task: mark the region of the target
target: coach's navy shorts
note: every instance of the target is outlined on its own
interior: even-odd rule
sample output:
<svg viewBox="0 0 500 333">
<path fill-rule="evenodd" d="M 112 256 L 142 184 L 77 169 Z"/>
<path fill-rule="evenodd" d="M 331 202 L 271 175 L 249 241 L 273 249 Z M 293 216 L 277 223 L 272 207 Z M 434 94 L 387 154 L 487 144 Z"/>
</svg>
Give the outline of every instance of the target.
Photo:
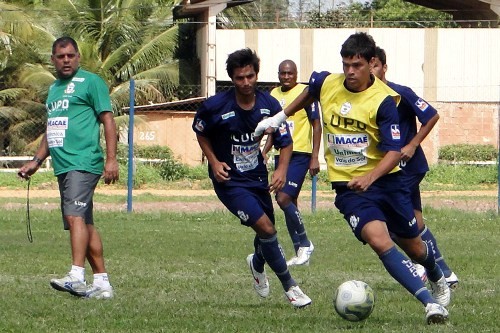
<svg viewBox="0 0 500 333">
<path fill-rule="evenodd" d="M 411 201 L 414 209 L 417 210 L 422 211 L 422 206 L 420 189 L 419 185 L 425 176 L 425 173 L 411 174 L 406 173 L 402 169 L 401 179 L 402 183 L 408 187 L 411 193 L 410 194 Z"/>
<path fill-rule="evenodd" d="M 93 224 L 93 194 L 101 175 L 99 175 L 82 171 L 71 171 L 57 176 L 61 200 L 61 209 L 63 217 L 64 229 L 68 230 L 69 226 L 64 217 L 67 216 L 74 216 L 83 217 L 86 224 Z"/>
<path fill-rule="evenodd" d="M 366 223 L 376 220 L 385 221 L 389 231 L 402 238 L 412 238 L 417 237 L 419 233 L 410 198 L 410 194 L 408 188 L 401 183 L 401 179 L 399 173 L 393 173 L 380 178 L 371 185 L 366 192 L 358 192 L 348 189 L 346 185 L 333 186 L 336 192 L 335 205 L 344 216 L 355 235 L 360 241 L 364 242 L 361 236 L 361 231 Z"/>
<path fill-rule="evenodd" d="M 293 153 L 291 157 L 287 171 L 285 187 L 279 192 L 283 192 L 294 198 L 298 198 L 302 186 L 309 168 L 311 158 L 311 154 L 301 153 Z M 277 168 L 279 164 L 279 154 L 275 158 L 275 168 Z"/>
<path fill-rule="evenodd" d="M 251 226 L 257 222 L 257 220 L 265 214 L 269 217 L 273 224 L 275 223 L 274 218 L 274 212 L 272 200 L 270 193 L 265 189 L 260 189 L 245 187 L 224 186 L 226 185 L 213 182 L 215 191 L 219 199 L 228 209 L 231 213 L 238 217 L 243 225 Z"/>
</svg>

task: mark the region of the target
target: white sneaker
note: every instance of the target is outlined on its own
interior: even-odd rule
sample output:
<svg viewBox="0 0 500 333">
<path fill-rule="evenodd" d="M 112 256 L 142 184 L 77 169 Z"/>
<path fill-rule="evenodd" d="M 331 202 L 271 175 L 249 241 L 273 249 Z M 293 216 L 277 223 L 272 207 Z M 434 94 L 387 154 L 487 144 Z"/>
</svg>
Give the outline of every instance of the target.
<svg viewBox="0 0 500 333">
<path fill-rule="evenodd" d="M 289 260 L 287 262 L 287 266 L 289 267 L 297 265 L 296 263 L 298 258 L 296 257 L 298 256 L 294 256 Z M 309 266 L 310 263 L 309 259 L 307 262 L 302 265 L 304 266 Z"/>
<path fill-rule="evenodd" d="M 296 265 L 297 256 L 293 256 L 291 259 L 286 262 L 286 263 L 288 267 Z"/>
<path fill-rule="evenodd" d="M 300 286 L 292 286 L 286 293 L 285 291 L 285 295 L 290 303 L 295 307 L 297 308 L 301 308 L 309 305 L 313 302 L 311 300 L 307 295 L 303 293 L 299 287 Z"/>
<path fill-rule="evenodd" d="M 426 320 L 428 324 L 441 324 L 445 323 L 448 318 L 448 312 L 442 305 L 435 303 L 430 303 L 425 307 L 426 315 Z"/>
<path fill-rule="evenodd" d="M 431 293 L 433 297 L 437 302 L 438 303 L 443 306 L 448 306 L 450 302 L 451 294 L 449 287 L 444 276 L 443 276 L 436 282 L 434 282 L 429 279 L 429 281 L 431 288 Z"/>
<path fill-rule="evenodd" d="M 269 283 L 265 270 L 261 273 L 258 272 L 254 269 L 253 264 L 253 258 L 254 254 L 249 254 L 246 259 L 254 280 L 254 288 L 256 292 L 259 296 L 264 298 L 268 296 L 269 294 L 270 289 L 269 287 Z"/>
<path fill-rule="evenodd" d="M 69 274 L 64 277 L 60 279 L 51 279 L 50 284 L 53 288 L 59 291 L 69 292 L 71 294 L 75 296 L 84 297 L 86 294 L 87 289 L 86 282 L 81 280 Z"/>
<path fill-rule="evenodd" d="M 428 279 L 427 276 L 426 272 L 425 267 L 417 263 L 414 263 L 414 265 L 416 269 L 416 271 L 419 276 L 424 284 L 426 283 Z"/>
<path fill-rule="evenodd" d="M 310 242 L 310 246 L 308 247 L 299 247 L 298 251 L 297 252 L 297 258 L 295 261 L 295 265 L 303 265 L 309 262 L 311 255 L 312 254 L 314 250 L 314 246 L 312 242 Z"/>
<path fill-rule="evenodd" d="M 92 284 L 87 287 L 85 298 L 105 299 L 109 299 L 113 298 L 114 294 L 112 286 L 109 286 L 109 288 L 103 288 Z"/>
<path fill-rule="evenodd" d="M 459 281 L 458 278 L 454 272 L 452 272 L 450 276 L 446 278 L 445 279 L 450 289 L 456 289 L 458 286 Z"/>
</svg>

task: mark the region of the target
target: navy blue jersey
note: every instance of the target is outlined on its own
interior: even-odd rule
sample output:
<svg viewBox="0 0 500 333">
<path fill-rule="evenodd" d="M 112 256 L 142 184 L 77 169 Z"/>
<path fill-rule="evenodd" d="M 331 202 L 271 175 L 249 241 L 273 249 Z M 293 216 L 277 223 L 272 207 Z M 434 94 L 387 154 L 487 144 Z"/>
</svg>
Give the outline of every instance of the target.
<svg viewBox="0 0 500 333">
<path fill-rule="evenodd" d="M 215 155 L 219 161 L 224 162 L 232 169 L 228 171 L 231 179 L 223 185 L 228 186 L 259 187 L 268 188 L 268 175 L 266 166 L 260 150 L 260 138 L 255 138 L 253 134 L 258 123 L 265 118 L 272 116 L 282 110 L 278 101 L 268 93 L 260 91 L 255 91 L 255 104 L 252 110 L 244 110 L 237 105 L 234 88 L 228 91 L 219 93 L 207 99 L 198 110 L 195 116 L 192 127 L 197 134 L 206 137 L 210 142 Z M 274 144 L 277 149 L 293 144 L 286 122 L 273 135 Z M 209 165 L 209 177 L 214 180 L 213 173 Z"/>
<path fill-rule="evenodd" d="M 424 100 L 416 95 L 414 91 L 411 88 L 390 82 L 386 84 L 401 96 L 401 101 L 397 108 L 399 113 L 402 147 L 409 143 L 417 133 L 417 119 L 421 124 L 425 124 L 433 117 L 437 114 L 437 110 Z M 416 149 L 412 158 L 408 162 L 401 161 L 400 166 L 404 169 L 406 173 L 424 173 L 428 171 L 429 167 L 422 147 L 419 145 Z"/>
</svg>

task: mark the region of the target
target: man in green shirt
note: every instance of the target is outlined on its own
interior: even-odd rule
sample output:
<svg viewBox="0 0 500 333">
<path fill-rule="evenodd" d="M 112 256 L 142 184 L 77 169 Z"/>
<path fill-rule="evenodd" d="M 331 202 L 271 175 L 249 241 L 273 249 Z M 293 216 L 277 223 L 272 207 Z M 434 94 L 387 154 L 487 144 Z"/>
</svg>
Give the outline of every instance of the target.
<svg viewBox="0 0 500 333">
<path fill-rule="evenodd" d="M 109 282 L 104 263 L 102 242 L 99 234 L 93 223 L 93 194 L 99 180 L 102 176 L 106 184 L 114 183 L 119 177 L 116 155 L 117 140 L 116 129 L 108 88 L 102 78 L 79 67 L 80 56 L 78 46 L 75 40 L 69 37 L 61 37 L 53 43 L 51 60 L 55 67 L 57 79 L 50 87 L 46 103 L 47 113 L 47 128 L 34 158 L 20 168 L 19 173 L 22 177 L 27 178 L 36 172 L 45 158 L 51 156 L 55 175 L 57 176 L 61 198 L 61 206 L 65 231 L 69 229 L 72 254 L 72 266 L 68 274 L 60 279 L 53 279 L 49 282 L 53 288 L 82 297 L 104 299 L 113 297 L 113 289 Z M 94 273 L 93 284 L 87 286 L 85 279 L 85 259 L 87 259 Z M 106 160 L 104 161 L 102 149 L 100 145 L 100 123 L 104 124 L 104 134 L 106 141 Z"/>
</svg>

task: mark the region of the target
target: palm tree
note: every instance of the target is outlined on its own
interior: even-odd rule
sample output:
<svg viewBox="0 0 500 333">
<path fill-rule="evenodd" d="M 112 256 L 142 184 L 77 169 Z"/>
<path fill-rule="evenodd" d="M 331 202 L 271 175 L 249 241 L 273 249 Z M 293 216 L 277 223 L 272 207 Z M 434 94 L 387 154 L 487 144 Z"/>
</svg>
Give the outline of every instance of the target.
<svg viewBox="0 0 500 333">
<path fill-rule="evenodd" d="M 173 0 L 58 0 L 46 0 L 30 6 L 32 17 L 30 22 L 35 18 L 42 25 L 46 27 L 46 31 L 53 31 L 51 41 L 38 49 L 40 57 L 24 63 L 16 73 L 12 87 L 16 86 L 30 91 L 32 103 L 21 103 L 29 112 L 29 117 L 16 118 L 6 113 L 6 118 L 10 118 L 9 123 L 17 126 L 8 126 L 10 135 L 15 130 L 17 134 L 28 125 L 28 119 L 33 122 L 33 115 L 42 109 L 50 83 L 54 80 L 53 68 L 49 61 L 51 45 L 56 36 L 69 35 L 76 39 L 80 48 L 82 67 L 98 74 L 106 80 L 108 84 L 115 114 L 121 115 L 123 107 L 129 104 L 130 80 L 134 78 L 136 90 L 135 104 L 157 103 L 175 99 L 176 88 L 179 83 L 179 69 L 178 62 L 174 57 L 177 44 L 177 26 L 173 23 L 172 12 Z M 118 126 L 126 127 L 127 116 L 116 117 Z M 44 126 L 40 126 L 36 137 L 43 133 Z"/>
</svg>

